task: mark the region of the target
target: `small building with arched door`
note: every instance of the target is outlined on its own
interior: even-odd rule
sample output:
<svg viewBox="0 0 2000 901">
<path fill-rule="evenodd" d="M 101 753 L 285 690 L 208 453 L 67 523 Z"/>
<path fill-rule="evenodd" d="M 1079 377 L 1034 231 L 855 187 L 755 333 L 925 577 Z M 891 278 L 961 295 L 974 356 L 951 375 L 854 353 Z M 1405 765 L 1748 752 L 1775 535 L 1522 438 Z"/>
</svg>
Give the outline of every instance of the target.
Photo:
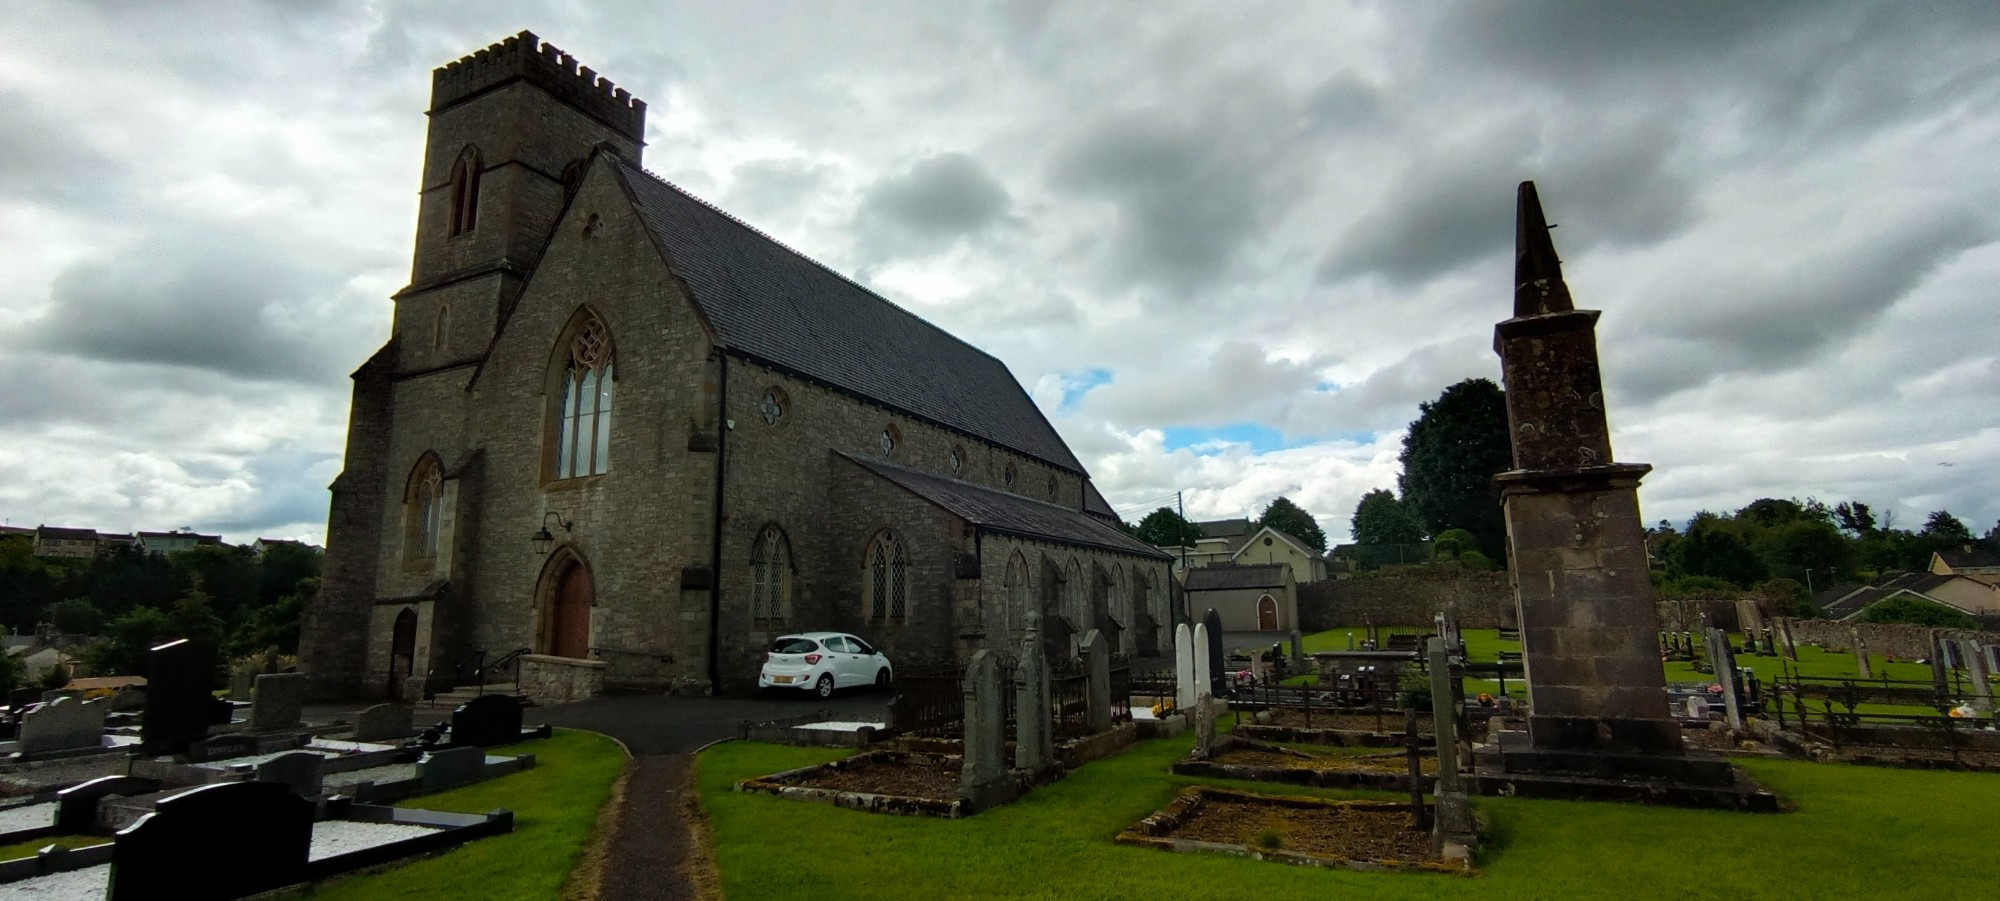
<svg viewBox="0 0 2000 901">
<path fill-rule="evenodd" d="M 1226 631 L 1256 631 L 1289 632 L 1298 628 L 1296 589 L 1292 566 L 1282 563 L 1253 565 L 1212 565 L 1188 570 L 1185 587 L 1190 616 L 1198 616 L 1212 607 L 1219 613 Z"/>
</svg>

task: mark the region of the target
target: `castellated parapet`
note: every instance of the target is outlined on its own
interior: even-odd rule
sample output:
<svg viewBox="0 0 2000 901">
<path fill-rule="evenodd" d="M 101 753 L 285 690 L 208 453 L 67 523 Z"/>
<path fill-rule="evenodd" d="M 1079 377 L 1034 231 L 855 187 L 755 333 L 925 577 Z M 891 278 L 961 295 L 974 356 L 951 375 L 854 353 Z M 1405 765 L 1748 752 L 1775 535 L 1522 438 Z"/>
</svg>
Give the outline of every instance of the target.
<svg viewBox="0 0 2000 901">
<path fill-rule="evenodd" d="M 487 91 L 524 79 L 604 123 L 618 133 L 636 142 L 643 142 L 646 103 L 611 83 L 552 45 L 542 42 L 533 32 L 525 31 L 433 71 L 432 116 Z"/>
</svg>

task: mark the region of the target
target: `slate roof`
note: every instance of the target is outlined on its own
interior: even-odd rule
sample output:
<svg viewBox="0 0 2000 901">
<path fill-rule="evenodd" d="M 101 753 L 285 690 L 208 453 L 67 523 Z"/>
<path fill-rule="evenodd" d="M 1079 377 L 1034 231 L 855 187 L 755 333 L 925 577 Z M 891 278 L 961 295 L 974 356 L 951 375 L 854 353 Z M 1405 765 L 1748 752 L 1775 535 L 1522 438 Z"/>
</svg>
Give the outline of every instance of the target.
<svg viewBox="0 0 2000 901">
<path fill-rule="evenodd" d="M 1200 521 L 1193 523 L 1201 529 L 1204 538 L 1238 538 L 1246 536 L 1252 531 L 1251 521 L 1246 518 L 1239 518 L 1211 521 Z"/>
<path fill-rule="evenodd" d="M 93 529 L 54 527 L 43 525 L 37 529 L 38 536 L 44 539 L 75 540 L 88 540 L 95 541 L 98 537 L 98 533 Z"/>
<path fill-rule="evenodd" d="M 1105 498 L 1092 483 L 1086 480 L 1084 487 L 1084 512 L 1099 517 L 1105 517 L 1114 522 L 1119 521 L 1118 515 Z"/>
<path fill-rule="evenodd" d="M 1866 586 L 1851 591 L 1837 600 L 1822 607 L 1822 614 L 1826 619 L 1844 620 L 1860 612 L 1867 607 L 1896 593 L 1897 589 L 1872 586 Z"/>
<path fill-rule="evenodd" d="M 653 234 L 671 269 L 684 281 L 720 347 L 778 369 L 795 373 L 1078 473 L 1084 469 L 1004 363 L 650 173 L 617 159 L 615 167 L 641 218 Z"/>
<path fill-rule="evenodd" d="M 1084 546 L 1155 558 L 1167 558 L 1166 554 L 1081 511 L 883 462 L 841 455 L 879 476 L 984 529 L 1067 544 Z"/>
<path fill-rule="evenodd" d="M 1191 569 L 1187 573 L 1185 587 L 1188 592 L 1283 587 L 1289 568 L 1288 564 L 1272 564 L 1238 565 L 1214 565 Z"/>
<path fill-rule="evenodd" d="M 1949 566 L 1954 569 L 1979 568 L 1991 568 L 2000 567 L 2000 554 L 1979 545 L 1959 550 L 1942 550 L 1937 552 L 1938 556 Z"/>
</svg>

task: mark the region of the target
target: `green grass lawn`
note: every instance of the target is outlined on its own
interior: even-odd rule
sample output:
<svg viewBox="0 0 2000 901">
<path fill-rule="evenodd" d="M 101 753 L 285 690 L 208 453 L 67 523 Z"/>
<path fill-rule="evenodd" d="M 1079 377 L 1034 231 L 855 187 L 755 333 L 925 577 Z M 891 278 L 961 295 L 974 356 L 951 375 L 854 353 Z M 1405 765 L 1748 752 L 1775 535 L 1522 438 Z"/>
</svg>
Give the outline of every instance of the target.
<svg viewBox="0 0 2000 901">
<path fill-rule="evenodd" d="M 626 758 L 615 742 L 598 734 L 559 729 L 552 738 L 493 749 L 493 754 L 535 754 L 537 765 L 532 769 L 462 788 L 398 802 L 398 806 L 447 811 L 481 813 L 504 807 L 516 813 L 514 830 L 506 835 L 476 840 L 446 853 L 381 872 L 340 878 L 305 891 L 306 896 L 327 899 L 515 899 L 542 901 L 559 896 L 580 856 Z"/>
<path fill-rule="evenodd" d="M 1989 820 L 2000 801 L 2000 776 L 1895 770 L 1748 759 L 1745 768 L 1798 808 L 1790 814 L 1762 815 L 1506 798 L 1474 799 L 1491 836 L 1474 877 L 1332 871 L 1115 845 L 1115 832 L 1164 805 L 1180 787 L 1198 781 L 1258 791 L 1352 798 L 1366 795 L 1172 776 L 1165 768 L 1191 746 L 1185 737 L 1144 743 L 1121 755 L 1093 763 L 1017 803 L 958 821 L 870 814 L 732 791 L 735 780 L 840 757 L 843 752 L 732 742 L 705 751 L 697 763 L 701 796 L 714 828 L 717 861 L 725 893 L 733 901 L 756 899 L 1112 898 L 1165 899 L 1365 897 L 1500 899 L 1643 898 L 1966 898 L 1987 896 L 1999 873 Z"/>
<path fill-rule="evenodd" d="M 110 842 L 109 837 L 90 835 L 64 835 L 0 846 L 0 861 L 10 860 L 34 856 L 43 848 L 53 845 L 59 845 L 66 848 L 77 848 Z"/>
</svg>

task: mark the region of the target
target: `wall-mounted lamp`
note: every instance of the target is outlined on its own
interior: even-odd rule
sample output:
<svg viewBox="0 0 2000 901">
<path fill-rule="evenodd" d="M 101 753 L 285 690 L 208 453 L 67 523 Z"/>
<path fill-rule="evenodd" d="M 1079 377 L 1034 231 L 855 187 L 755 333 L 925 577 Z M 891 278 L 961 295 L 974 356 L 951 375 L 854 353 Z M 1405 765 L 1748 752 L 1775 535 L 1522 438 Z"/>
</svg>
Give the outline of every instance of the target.
<svg viewBox="0 0 2000 901">
<path fill-rule="evenodd" d="M 567 535 L 571 530 L 574 522 L 564 519 L 560 512 L 552 511 L 545 512 L 543 523 L 531 538 L 535 551 L 539 555 L 546 555 L 552 547 L 555 541 L 555 537 L 550 528 L 551 521 Z"/>
</svg>

